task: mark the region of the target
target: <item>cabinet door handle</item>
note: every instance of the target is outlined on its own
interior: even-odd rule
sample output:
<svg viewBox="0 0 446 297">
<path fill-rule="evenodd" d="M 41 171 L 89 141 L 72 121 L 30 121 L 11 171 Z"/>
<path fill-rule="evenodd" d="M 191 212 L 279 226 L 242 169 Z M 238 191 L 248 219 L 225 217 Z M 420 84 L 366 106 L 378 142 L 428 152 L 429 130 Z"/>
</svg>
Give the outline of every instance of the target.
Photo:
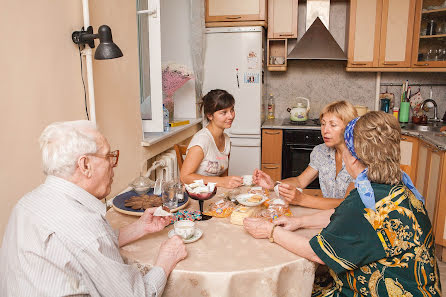
<svg viewBox="0 0 446 297">
<path fill-rule="evenodd" d="M 390 65 L 388 66 L 392 65 L 395 66 L 399 64 L 397 63 L 390 63 L 384 62 L 384 65 Z"/>
<path fill-rule="evenodd" d="M 403 137 L 401 137 L 401 140 L 407 140 L 407 138 Z"/>
<path fill-rule="evenodd" d="M 271 166 L 273 167 L 269 166 L 264 166 L 266 165 L 262 166 L 266 169 L 277 169 L 280 167 L 276 166 Z"/>
<path fill-rule="evenodd" d="M 289 33 L 287 34 L 279 34 L 279 36 L 285 36 L 283 37 L 288 36 L 292 36 L 295 34 Z"/>
<path fill-rule="evenodd" d="M 365 66 L 367 64 L 365 63 L 350 63 L 353 65 L 361 66 L 361 65 Z"/>
<path fill-rule="evenodd" d="M 415 63 L 414 66 L 429 66 L 429 64 L 428 63 L 420 64 Z"/>
<path fill-rule="evenodd" d="M 274 132 L 264 131 L 265 134 L 272 135 L 276 135 L 280 134 L 280 131 Z"/>
<path fill-rule="evenodd" d="M 232 17 L 226 17 L 226 19 L 239 19 L 242 17 L 240 16 L 236 16 Z"/>
</svg>

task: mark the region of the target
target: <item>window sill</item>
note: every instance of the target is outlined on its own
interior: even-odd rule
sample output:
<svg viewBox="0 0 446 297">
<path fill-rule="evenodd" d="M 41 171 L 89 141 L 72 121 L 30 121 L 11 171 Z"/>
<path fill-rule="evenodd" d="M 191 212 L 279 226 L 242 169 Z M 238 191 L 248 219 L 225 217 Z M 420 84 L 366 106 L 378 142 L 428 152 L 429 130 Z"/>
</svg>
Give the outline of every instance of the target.
<svg viewBox="0 0 446 297">
<path fill-rule="evenodd" d="M 189 124 L 175 127 L 171 127 L 169 132 L 144 132 L 144 137 L 142 142 L 141 145 L 147 147 L 145 146 L 150 146 L 164 140 L 181 132 L 189 128 L 202 122 L 202 118 L 199 118 L 195 119 L 174 119 L 179 121 L 184 120 L 189 120 L 190 122 Z"/>
</svg>

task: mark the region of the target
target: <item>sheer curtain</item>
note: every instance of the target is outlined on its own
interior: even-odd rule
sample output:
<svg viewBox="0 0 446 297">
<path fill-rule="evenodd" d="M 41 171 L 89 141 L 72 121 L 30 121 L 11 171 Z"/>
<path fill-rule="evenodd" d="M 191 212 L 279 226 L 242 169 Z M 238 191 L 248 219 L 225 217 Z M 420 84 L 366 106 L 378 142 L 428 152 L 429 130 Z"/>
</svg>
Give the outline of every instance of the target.
<svg viewBox="0 0 446 297">
<path fill-rule="evenodd" d="M 201 101 L 202 96 L 203 72 L 204 61 L 205 43 L 205 5 L 204 0 L 190 0 L 190 24 L 191 40 L 190 40 L 192 59 L 193 68 L 195 79 L 195 84 L 196 98 Z"/>
</svg>

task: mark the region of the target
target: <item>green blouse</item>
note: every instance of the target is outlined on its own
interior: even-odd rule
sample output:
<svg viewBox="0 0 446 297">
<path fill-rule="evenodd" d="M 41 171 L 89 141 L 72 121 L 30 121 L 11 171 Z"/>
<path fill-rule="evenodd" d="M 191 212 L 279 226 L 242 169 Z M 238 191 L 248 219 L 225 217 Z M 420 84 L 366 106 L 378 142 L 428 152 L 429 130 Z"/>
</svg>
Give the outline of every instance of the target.
<svg viewBox="0 0 446 297">
<path fill-rule="evenodd" d="M 392 186 L 372 183 L 376 201 L 376 212 L 370 209 L 365 209 L 358 192 L 355 188 L 344 201 L 336 209 L 330 219 L 330 224 L 310 240 L 310 244 L 313 250 L 328 267 L 334 280 L 332 284 L 313 293 L 313 296 L 419 296 L 428 297 L 441 296 L 440 278 L 435 256 L 434 238 L 431 224 L 424 205 L 403 185 Z"/>
</svg>

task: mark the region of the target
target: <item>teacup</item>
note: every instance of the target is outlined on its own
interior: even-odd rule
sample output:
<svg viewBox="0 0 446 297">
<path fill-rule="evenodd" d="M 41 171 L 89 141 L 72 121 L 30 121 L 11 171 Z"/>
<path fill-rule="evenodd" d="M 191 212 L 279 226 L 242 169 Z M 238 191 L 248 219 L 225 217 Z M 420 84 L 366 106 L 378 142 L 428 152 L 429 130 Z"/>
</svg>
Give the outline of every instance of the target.
<svg viewBox="0 0 446 297">
<path fill-rule="evenodd" d="M 243 182 L 243 184 L 246 186 L 251 186 L 253 183 L 253 176 L 251 175 L 244 175 L 242 176 Z"/>
<path fill-rule="evenodd" d="M 186 220 L 182 220 L 174 223 L 174 226 L 175 234 L 178 235 L 184 239 L 188 239 L 192 237 L 195 233 L 195 223 L 192 221 Z"/>
</svg>

